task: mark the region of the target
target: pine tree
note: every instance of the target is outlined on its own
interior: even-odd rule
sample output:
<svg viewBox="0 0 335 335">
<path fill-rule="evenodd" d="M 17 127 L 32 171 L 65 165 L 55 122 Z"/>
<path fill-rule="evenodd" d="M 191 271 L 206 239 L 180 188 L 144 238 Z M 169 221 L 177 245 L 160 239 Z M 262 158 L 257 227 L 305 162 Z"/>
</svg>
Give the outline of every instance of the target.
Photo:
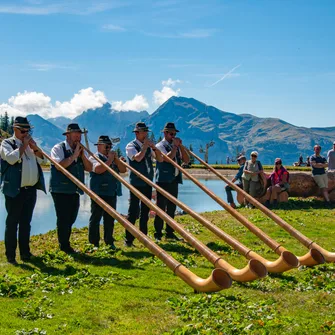
<svg viewBox="0 0 335 335">
<path fill-rule="evenodd" d="M 161 141 L 162 141 L 162 136 L 160 136 L 157 143 Z"/>
<path fill-rule="evenodd" d="M 2 130 L 3 130 L 7 132 L 8 132 L 10 124 L 9 117 L 7 111 L 5 111 L 5 113 L 3 117 L 2 118 L 2 128 L 1 126 Z"/>
<path fill-rule="evenodd" d="M 116 150 L 116 152 L 119 158 L 122 156 L 123 156 L 123 154 L 120 148 L 118 147 Z"/>
<path fill-rule="evenodd" d="M 195 163 L 195 159 L 191 154 L 190 156 L 190 164 L 194 164 Z M 192 144 L 190 144 L 189 149 L 192 153 L 193 152 L 193 148 Z"/>
<path fill-rule="evenodd" d="M 8 133 L 11 135 L 13 135 L 14 131 L 13 132 L 14 119 L 13 115 L 10 120 L 10 123 Z"/>
</svg>

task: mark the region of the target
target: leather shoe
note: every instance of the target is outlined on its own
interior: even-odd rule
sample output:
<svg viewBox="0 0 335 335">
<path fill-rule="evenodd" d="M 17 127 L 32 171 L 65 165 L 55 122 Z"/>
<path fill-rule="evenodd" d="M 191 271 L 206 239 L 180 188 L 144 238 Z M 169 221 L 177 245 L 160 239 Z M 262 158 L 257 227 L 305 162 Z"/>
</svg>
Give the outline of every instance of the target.
<svg viewBox="0 0 335 335">
<path fill-rule="evenodd" d="M 24 254 L 20 255 L 20 257 L 23 262 L 27 262 L 31 260 L 31 257 L 33 257 L 33 254 L 29 253 L 30 254 Z"/>
<path fill-rule="evenodd" d="M 124 246 L 129 247 L 133 247 L 134 246 L 132 242 L 129 242 L 125 241 L 124 244 Z"/>
<path fill-rule="evenodd" d="M 78 252 L 71 247 L 66 247 L 68 248 L 61 248 L 61 252 L 62 251 L 68 254 L 75 254 Z"/>
<path fill-rule="evenodd" d="M 183 239 L 178 237 L 173 233 L 172 234 L 166 235 L 166 239 L 169 239 L 177 241 L 183 241 Z"/>
<path fill-rule="evenodd" d="M 8 263 L 13 265 L 17 265 L 18 264 L 15 258 L 16 257 L 8 257 L 7 260 Z"/>
</svg>

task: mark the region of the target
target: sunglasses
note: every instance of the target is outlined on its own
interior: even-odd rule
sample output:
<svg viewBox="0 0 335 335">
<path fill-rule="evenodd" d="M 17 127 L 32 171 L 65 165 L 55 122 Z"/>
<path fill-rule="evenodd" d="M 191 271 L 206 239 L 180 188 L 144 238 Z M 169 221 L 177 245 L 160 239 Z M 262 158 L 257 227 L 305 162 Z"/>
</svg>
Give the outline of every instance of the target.
<svg viewBox="0 0 335 335">
<path fill-rule="evenodd" d="M 251 155 L 251 157 L 258 157 L 255 155 Z"/>
<path fill-rule="evenodd" d="M 276 162 L 275 165 L 281 165 L 283 163 L 279 162 Z"/>
<path fill-rule="evenodd" d="M 174 132 L 167 132 L 168 134 L 172 136 L 176 136 L 176 133 Z"/>
<path fill-rule="evenodd" d="M 31 131 L 29 130 L 23 130 L 19 129 L 21 134 L 29 133 Z"/>
<path fill-rule="evenodd" d="M 111 145 L 107 145 L 106 144 L 105 149 L 109 149 L 113 147 Z"/>
</svg>

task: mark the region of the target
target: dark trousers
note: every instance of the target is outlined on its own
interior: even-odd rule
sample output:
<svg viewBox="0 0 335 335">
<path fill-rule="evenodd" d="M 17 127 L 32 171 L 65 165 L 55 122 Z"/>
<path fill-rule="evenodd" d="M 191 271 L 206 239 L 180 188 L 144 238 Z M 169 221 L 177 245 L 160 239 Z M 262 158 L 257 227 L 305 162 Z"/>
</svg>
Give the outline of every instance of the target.
<svg viewBox="0 0 335 335">
<path fill-rule="evenodd" d="M 130 191 L 130 203 L 128 211 L 128 221 L 135 225 L 135 221 L 139 218 L 139 227 L 141 232 L 147 235 L 148 229 L 147 224 L 149 217 L 149 213 L 150 209 L 132 193 Z M 148 185 L 144 186 L 134 186 L 137 190 L 141 192 L 143 195 L 149 199 L 151 199 L 152 195 L 152 187 Z M 134 239 L 134 236 L 126 230 L 126 243 L 132 243 Z"/>
<path fill-rule="evenodd" d="M 30 249 L 29 245 L 30 237 L 31 225 L 30 225 L 36 201 L 36 187 L 29 187 L 27 188 L 21 188 L 19 194 L 13 198 L 5 195 L 5 205 L 7 213 L 5 232 L 5 241 L 6 255 L 7 259 L 15 259 L 17 243 L 17 230 L 18 233 L 20 256 L 26 256 L 30 255 Z"/>
<path fill-rule="evenodd" d="M 157 206 L 167 213 L 173 219 L 175 215 L 176 205 L 163 196 L 161 193 L 157 192 Z M 174 181 L 170 183 L 161 183 L 159 182 L 156 184 L 172 195 L 177 198 L 178 196 L 178 183 Z M 162 219 L 156 214 L 154 222 L 155 232 L 155 237 L 162 238 L 162 232 L 164 223 Z M 167 224 L 166 225 L 166 236 L 170 236 L 174 233 L 174 229 Z"/>
<path fill-rule="evenodd" d="M 70 238 L 72 227 L 77 217 L 79 209 L 80 203 L 80 198 L 79 194 L 75 194 L 55 193 L 51 192 L 56 212 L 57 222 L 57 228 L 58 240 L 60 249 L 66 251 L 70 246 Z"/>
<path fill-rule="evenodd" d="M 104 240 L 107 246 L 113 244 L 114 240 L 113 236 L 114 226 L 114 218 L 101 208 L 95 201 L 91 200 L 91 215 L 89 221 L 89 242 L 95 246 L 99 246 L 100 236 L 100 221 L 103 216 L 104 234 Z M 117 196 L 106 196 L 100 195 L 99 197 L 109 204 L 112 208 L 116 208 Z"/>
<path fill-rule="evenodd" d="M 234 198 L 233 200 L 232 192 L 234 189 L 228 185 L 226 185 L 225 190 L 226 190 L 227 198 L 227 202 L 231 204 L 232 203 L 234 203 Z M 243 184 L 241 183 L 236 183 L 236 186 L 241 187 L 239 188 L 243 189 Z"/>
</svg>

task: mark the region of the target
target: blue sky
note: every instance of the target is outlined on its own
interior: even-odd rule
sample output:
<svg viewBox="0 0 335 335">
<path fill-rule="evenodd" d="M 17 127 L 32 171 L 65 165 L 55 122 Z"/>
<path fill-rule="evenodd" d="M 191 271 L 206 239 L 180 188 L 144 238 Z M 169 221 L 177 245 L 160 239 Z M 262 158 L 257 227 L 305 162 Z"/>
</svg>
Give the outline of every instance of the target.
<svg viewBox="0 0 335 335">
<path fill-rule="evenodd" d="M 165 99 L 174 94 L 194 98 L 221 109 L 238 114 L 248 113 L 261 117 L 278 117 L 296 125 L 305 126 L 335 126 L 333 119 L 335 103 L 335 45 L 335 1 L 329 0 L 234 1 L 216 0 L 163 0 L 159 1 L 147 0 L 95 0 L 0 0 L 0 112 L 7 109 L 12 113 L 19 111 L 24 113 L 37 112 L 44 116 L 68 115 L 73 117 L 84 109 L 109 101 L 117 108 L 147 109 L 152 113 Z"/>
</svg>

